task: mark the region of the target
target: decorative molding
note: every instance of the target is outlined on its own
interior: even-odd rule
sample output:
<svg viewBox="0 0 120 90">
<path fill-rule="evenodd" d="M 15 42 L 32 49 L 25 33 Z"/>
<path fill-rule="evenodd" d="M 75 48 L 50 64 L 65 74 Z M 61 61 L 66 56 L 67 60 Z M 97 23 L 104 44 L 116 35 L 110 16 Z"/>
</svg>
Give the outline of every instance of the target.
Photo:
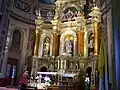
<svg viewBox="0 0 120 90">
<path fill-rule="evenodd" d="M 10 15 L 12 18 L 24 23 L 32 25 L 35 25 L 35 21 L 30 19 L 28 19 L 17 14 L 12 11 L 11 10 Z"/>
<path fill-rule="evenodd" d="M 14 2 L 14 6 L 18 9 L 22 11 L 27 12 L 27 13 L 30 12 L 31 7 L 30 6 L 30 5 L 20 0 L 15 0 Z"/>
</svg>

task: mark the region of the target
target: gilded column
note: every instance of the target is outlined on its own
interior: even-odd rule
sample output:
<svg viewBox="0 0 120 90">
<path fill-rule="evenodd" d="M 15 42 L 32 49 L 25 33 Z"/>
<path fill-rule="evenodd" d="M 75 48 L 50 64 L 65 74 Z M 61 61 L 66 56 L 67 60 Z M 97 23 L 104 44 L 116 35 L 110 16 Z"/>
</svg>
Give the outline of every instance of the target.
<svg viewBox="0 0 120 90">
<path fill-rule="evenodd" d="M 58 32 L 56 34 L 56 56 L 60 55 L 59 54 L 59 50 L 60 40 L 60 36 Z"/>
<path fill-rule="evenodd" d="M 36 27 L 36 36 L 35 41 L 34 52 L 34 56 L 38 56 L 39 44 L 40 38 L 40 34 L 41 28 L 43 21 L 39 19 L 37 19 L 36 21 L 35 19 Z"/>
<path fill-rule="evenodd" d="M 36 30 L 36 36 L 35 41 L 34 52 L 34 56 L 38 56 L 39 43 L 40 38 L 40 34 L 39 30 Z"/>
<path fill-rule="evenodd" d="M 98 55 L 98 51 L 99 45 L 98 46 L 99 42 L 98 44 L 99 40 L 98 31 L 98 23 L 101 22 L 101 13 L 99 8 L 98 7 L 94 7 L 93 6 L 92 11 L 89 15 L 93 17 L 93 21 L 94 35 L 94 55 Z"/>
<path fill-rule="evenodd" d="M 98 22 L 94 21 L 94 55 L 98 55 L 98 37 L 99 39 L 98 34 L 98 26 L 97 28 Z"/>
<path fill-rule="evenodd" d="M 83 55 L 84 53 L 84 30 L 86 23 L 86 21 L 84 15 L 82 13 L 78 12 L 78 17 L 76 17 L 77 25 L 78 30 L 77 31 L 77 51 L 79 55 Z"/>
<path fill-rule="evenodd" d="M 59 53 L 59 43 L 60 39 L 59 41 L 58 29 L 60 26 L 61 25 L 58 26 L 59 21 L 59 17 L 58 19 L 60 12 L 61 6 L 64 5 L 64 1 L 60 0 L 56 0 L 55 4 L 56 6 L 55 12 L 54 19 L 55 20 L 51 21 L 53 25 L 53 39 L 54 37 L 53 42 L 53 49 L 52 50 L 53 54 L 52 52 L 53 56 L 57 56 Z"/>
<path fill-rule="evenodd" d="M 78 47 L 78 54 L 80 55 L 84 54 L 84 32 L 79 30 L 77 34 L 78 34 L 78 45 L 77 43 Z"/>
<path fill-rule="evenodd" d="M 78 47 L 77 49 L 78 51 L 79 56 L 81 54 L 80 51 L 80 33 L 81 35 L 80 31 L 77 32 L 78 36 L 78 44 L 77 42 Z"/>
<path fill-rule="evenodd" d="M 58 22 L 60 21 L 56 20 L 54 20 L 50 22 L 53 24 L 53 44 L 52 51 L 52 55 L 55 56 L 58 54 L 58 36 L 57 32 L 58 28 Z"/>
</svg>

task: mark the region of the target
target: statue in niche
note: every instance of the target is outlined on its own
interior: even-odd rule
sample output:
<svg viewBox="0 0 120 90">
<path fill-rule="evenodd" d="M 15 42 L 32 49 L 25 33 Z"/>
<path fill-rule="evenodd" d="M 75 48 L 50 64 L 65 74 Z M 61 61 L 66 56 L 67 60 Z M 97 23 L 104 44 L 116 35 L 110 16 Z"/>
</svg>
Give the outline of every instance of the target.
<svg viewBox="0 0 120 90">
<path fill-rule="evenodd" d="M 49 55 L 50 53 L 50 37 L 49 39 L 48 37 L 44 39 L 43 48 L 43 55 Z"/>
<path fill-rule="evenodd" d="M 94 35 L 95 34 L 91 33 L 88 41 L 88 54 L 89 56 L 94 54 Z"/>
<path fill-rule="evenodd" d="M 55 69 L 59 68 L 58 67 L 58 62 L 57 61 L 53 64 L 55 64 Z"/>
<path fill-rule="evenodd" d="M 76 67 L 74 68 L 79 69 L 79 65 L 77 61 L 76 63 Z"/>
<path fill-rule="evenodd" d="M 73 49 L 72 51 L 73 47 L 73 43 L 72 40 L 67 40 L 65 43 L 65 52 L 68 54 L 72 54 L 72 53 Z"/>
<path fill-rule="evenodd" d="M 70 64 L 70 69 L 73 69 L 74 67 L 74 65 L 72 61 Z"/>
<path fill-rule="evenodd" d="M 50 68 L 51 71 L 55 70 L 54 69 L 53 63 L 51 63 L 49 68 Z"/>
</svg>

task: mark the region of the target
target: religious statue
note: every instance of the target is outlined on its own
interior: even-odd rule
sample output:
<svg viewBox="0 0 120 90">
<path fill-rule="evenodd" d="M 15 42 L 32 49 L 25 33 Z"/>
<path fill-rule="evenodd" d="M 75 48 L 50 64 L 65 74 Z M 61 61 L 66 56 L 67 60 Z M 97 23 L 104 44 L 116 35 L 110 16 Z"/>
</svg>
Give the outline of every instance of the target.
<svg viewBox="0 0 120 90">
<path fill-rule="evenodd" d="M 41 12 L 40 7 L 39 9 L 35 11 L 37 19 L 41 19 Z"/>
<path fill-rule="evenodd" d="M 72 43 L 72 41 L 71 40 L 67 40 L 65 43 L 65 51 L 69 54 L 73 53 L 72 52 L 72 46 L 73 48 Z"/>
<path fill-rule="evenodd" d="M 93 39 L 91 39 L 89 44 L 88 47 L 90 48 L 94 48 L 93 41 Z"/>
<path fill-rule="evenodd" d="M 70 64 L 70 69 L 73 69 L 74 67 L 74 63 L 72 61 Z"/>
<path fill-rule="evenodd" d="M 43 46 L 43 55 L 49 55 L 50 51 L 50 39 L 49 38 L 45 38 Z"/>
<path fill-rule="evenodd" d="M 51 63 L 49 68 L 50 68 L 51 71 L 55 70 L 54 69 L 53 63 Z"/>
<path fill-rule="evenodd" d="M 75 67 L 77 69 L 79 69 L 79 65 L 77 61 Z"/>
<path fill-rule="evenodd" d="M 93 32 L 90 36 L 88 44 L 88 51 L 89 55 L 93 55 L 94 51 L 94 36 Z"/>
</svg>

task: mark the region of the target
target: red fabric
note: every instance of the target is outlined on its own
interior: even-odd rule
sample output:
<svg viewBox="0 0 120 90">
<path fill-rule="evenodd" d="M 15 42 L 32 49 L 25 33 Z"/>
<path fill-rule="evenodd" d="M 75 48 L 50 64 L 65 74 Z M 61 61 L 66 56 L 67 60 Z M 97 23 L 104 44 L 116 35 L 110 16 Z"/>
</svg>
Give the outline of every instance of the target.
<svg viewBox="0 0 120 90">
<path fill-rule="evenodd" d="M 24 84 L 28 85 L 26 84 L 28 84 L 28 80 L 29 76 L 28 74 L 24 73 L 22 77 L 21 83 Z"/>
</svg>

